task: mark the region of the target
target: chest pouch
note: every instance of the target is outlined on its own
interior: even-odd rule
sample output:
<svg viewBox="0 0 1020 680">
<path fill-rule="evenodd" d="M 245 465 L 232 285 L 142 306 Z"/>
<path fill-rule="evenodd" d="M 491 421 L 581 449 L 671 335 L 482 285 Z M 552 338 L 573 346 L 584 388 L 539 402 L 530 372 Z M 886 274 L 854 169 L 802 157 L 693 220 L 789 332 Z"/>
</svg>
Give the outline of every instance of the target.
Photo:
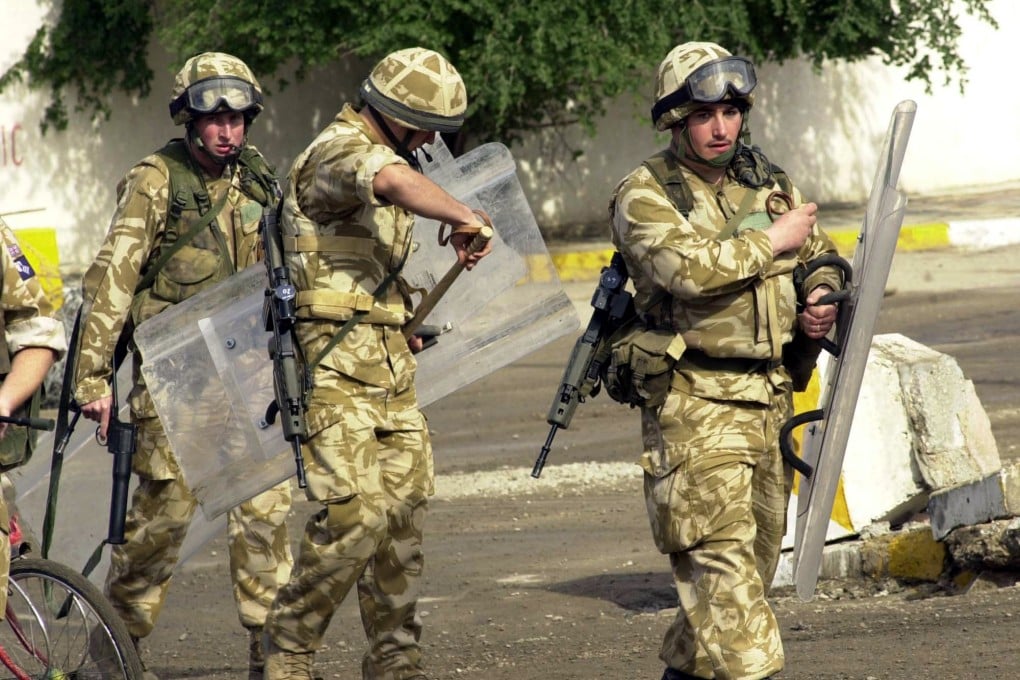
<svg viewBox="0 0 1020 680">
<path fill-rule="evenodd" d="M 673 371 L 685 348 L 685 344 L 681 336 L 671 330 L 648 329 L 641 317 L 635 317 L 615 331 L 607 341 L 607 354 L 603 368 L 603 383 L 608 394 L 614 401 L 632 406 L 653 408 L 663 404 L 668 394 Z"/>
</svg>

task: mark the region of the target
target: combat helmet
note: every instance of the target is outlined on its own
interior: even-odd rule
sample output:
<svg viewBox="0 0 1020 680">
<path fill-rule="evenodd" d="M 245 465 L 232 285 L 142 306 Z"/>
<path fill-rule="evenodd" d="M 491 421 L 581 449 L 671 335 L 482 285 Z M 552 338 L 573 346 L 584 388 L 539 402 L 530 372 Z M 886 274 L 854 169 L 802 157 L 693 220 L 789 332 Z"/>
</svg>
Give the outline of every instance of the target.
<svg viewBox="0 0 1020 680">
<path fill-rule="evenodd" d="M 174 123 L 178 125 L 190 123 L 196 116 L 212 113 L 224 109 L 244 113 L 246 122 L 250 123 L 263 109 L 263 98 L 261 86 L 248 66 L 241 60 L 231 55 L 217 52 L 207 52 L 189 58 L 175 78 L 170 98 L 169 110 Z"/>
<path fill-rule="evenodd" d="M 750 61 L 742 57 L 737 57 L 717 44 L 709 42 L 688 42 L 673 48 L 659 66 L 656 77 L 656 99 L 651 111 L 652 120 L 657 130 L 663 131 L 678 123 L 701 105 L 719 102 L 725 100 L 734 100 L 749 108 L 753 105 L 753 91 L 757 83 L 754 67 Z"/>
<path fill-rule="evenodd" d="M 371 108 L 402 125 L 413 130 L 446 133 L 456 133 L 463 124 L 467 101 L 466 87 L 459 73 L 447 59 L 435 51 L 419 47 L 414 47 L 392 52 L 377 63 L 360 87 L 360 95 Z"/>
</svg>

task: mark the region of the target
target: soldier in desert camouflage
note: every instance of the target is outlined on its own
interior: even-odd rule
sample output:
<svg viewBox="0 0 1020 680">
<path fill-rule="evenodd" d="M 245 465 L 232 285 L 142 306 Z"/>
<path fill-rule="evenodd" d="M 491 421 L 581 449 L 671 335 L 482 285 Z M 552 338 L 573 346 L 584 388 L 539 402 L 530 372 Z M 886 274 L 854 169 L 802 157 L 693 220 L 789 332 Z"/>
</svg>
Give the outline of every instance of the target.
<svg viewBox="0 0 1020 680">
<path fill-rule="evenodd" d="M 54 317 L 54 311 L 43 291 L 35 272 L 6 223 L 0 218 L 0 274 L 2 281 L 0 292 L 0 409 L 0 416 L 29 415 L 20 411 L 29 404 L 53 363 L 63 355 L 67 346 L 62 322 Z M 4 473 L 25 463 L 31 449 L 26 437 L 32 436 L 19 427 L 0 422 L 0 473 Z M 11 553 L 10 520 L 4 494 L 0 490 L 0 618 L 4 618 Z"/>
<path fill-rule="evenodd" d="M 426 423 L 416 401 L 413 352 L 421 348 L 420 338 L 405 339 L 400 326 L 412 317 L 408 291 L 398 274 L 411 247 L 415 214 L 451 225 L 451 243 L 468 269 L 489 251 L 468 255 L 467 243 L 482 227 L 474 213 L 419 172 L 416 151 L 440 132 L 456 132 L 462 125 L 468 97 L 460 75 L 444 57 L 429 49 L 411 48 L 391 53 L 375 66 L 361 88 L 362 106 L 346 105 L 297 159 L 291 169 L 282 220 L 284 247 L 295 285 L 300 346 L 312 369 L 307 420 L 309 438 L 304 447 L 309 498 L 322 506 L 308 521 L 291 580 L 280 589 L 266 624 L 266 672 L 268 679 L 312 680 L 312 661 L 334 613 L 355 584 L 368 643 L 361 673 L 366 680 L 425 679 L 420 650 L 421 621 L 416 609 L 423 565 L 422 534 L 429 496 L 434 492 L 433 459 Z M 366 313 L 343 335 L 339 329 L 358 312 Z"/>
<path fill-rule="evenodd" d="M 247 140 L 248 127 L 263 108 L 260 85 L 245 63 L 224 53 L 204 53 L 189 59 L 175 78 L 169 109 L 175 124 L 185 126 L 185 138 L 173 140 L 132 168 L 118 187 L 118 205 L 105 241 L 85 277 L 79 348 L 75 376 L 75 397 L 84 415 L 99 422 L 99 437 L 105 438 L 111 413 L 114 349 L 122 333 L 258 260 L 258 227 L 264 206 L 277 203 L 277 181 L 266 161 Z M 131 419 L 139 427 L 133 469 L 140 479 L 127 517 L 124 545 L 113 546 L 105 590 L 136 642 L 151 633 L 164 602 L 180 549 L 198 504 L 187 487 L 136 364 L 130 397 Z M 249 678 L 262 678 L 262 626 L 279 584 L 287 580 L 292 562 L 284 519 L 292 502 L 287 481 L 238 506 L 228 514 L 230 567 L 240 621 L 249 631 Z"/>
<path fill-rule="evenodd" d="M 641 409 L 646 503 L 656 546 L 669 557 L 679 598 L 679 610 L 663 641 L 660 657 L 666 665 L 663 680 L 696 679 L 754 680 L 778 673 L 785 664 L 779 628 L 765 597 L 778 563 L 792 476 L 779 451 L 778 430 L 792 414 L 792 379 L 782 359 L 798 330 L 812 342 L 827 335 L 836 318 L 835 305 L 815 305 L 822 295 L 843 285 L 839 273 L 827 267 L 816 270 L 805 283 L 806 307 L 798 314 L 793 269 L 836 248 L 816 224 L 816 209 L 758 149 L 749 146 L 747 122 L 757 78 L 752 64 L 711 43 L 693 42 L 674 47 L 659 67 L 652 116 L 656 129 L 673 134 L 669 148 L 652 157 L 622 180 L 611 201 L 612 239 L 624 257 L 636 291 L 635 302 L 649 325 L 678 333 L 686 345 L 662 407 Z"/>
</svg>

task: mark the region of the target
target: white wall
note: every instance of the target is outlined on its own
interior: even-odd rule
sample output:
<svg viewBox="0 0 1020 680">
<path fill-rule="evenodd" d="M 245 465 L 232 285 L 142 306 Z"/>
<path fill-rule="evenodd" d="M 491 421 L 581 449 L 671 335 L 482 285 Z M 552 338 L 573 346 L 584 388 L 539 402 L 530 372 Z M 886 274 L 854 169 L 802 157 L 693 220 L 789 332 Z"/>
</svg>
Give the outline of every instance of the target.
<svg viewBox="0 0 1020 680">
<path fill-rule="evenodd" d="M 750 120 L 753 144 L 761 145 L 771 160 L 784 168 L 809 198 L 823 203 L 860 201 L 867 196 L 875 175 L 877 156 L 895 105 L 906 98 L 917 102 L 918 108 L 899 184 L 906 193 L 925 194 L 1019 180 L 1020 176 L 1020 127 L 1012 122 L 1020 106 L 1020 90 L 1010 79 L 1016 44 L 1020 41 L 1020 4 L 1012 0 L 993 0 L 988 7 L 1000 25 L 998 31 L 966 15 L 962 19 L 961 55 L 969 67 L 969 83 L 961 96 L 958 81 L 944 86 L 942 73 L 935 73 L 932 95 L 926 94 L 922 85 L 905 82 L 905 70 L 886 67 L 877 57 L 857 64 L 829 62 L 817 73 L 803 60 L 777 65 L 768 63 L 757 68 L 760 82 Z M 565 137 L 584 154 L 575 161 L 562 151 L 551 133 L 514 150 L 526 174 L 526 187 L 540 224 L 569 224 L 605 220 L 607 200 L 616 182 L 648 156 L 668 144 L 668 136 L 653 130 L 649 119 L 655 64 L 649 64 L 644 98 L 629 97 L 615 103 L 592 141 L 576 130 Z"/>
<path fill-rule="evenodd" d="M 1014 60 L 1012 47 L 1020 38 L 1020 2 L 995 0 L 988 4 L 1001 27 L 996 31 L 965 17 L 961 51 L 971 70 L 966 95 L 960 95 L 957 84 L 937 85 L 930 96 L 920 86 L 904 82 L 902 72 L 872 60 L 858 65 L 828 64 L 817 75 L 804 62 L 759 67 L 760 86 L 751 123 L 754 143 L 762 145 L 772 160 L 785 168 L 810 198 L 822 202 L 860 201 L 868 194 L 875 170 L 875 157 L 895 103 L 907 98 L 918 102 L 918 111 L 900 182 L 907 193 L 925 193 L 1020 180 L 1020 128 L 1011 121 L 1020 108 L 1020 90 L 1008 78 Z M 151 61 L 155 74 L 152 97 L 139 101 L 115 95 L 112 119 L 93 125 L 73 113 L 69 130 L 41 135 L 38 126 L 49 94 L 16 86 L 0 96 L 0 211 L 14 227 L 55 226 L 65 270 L 74 271 L 88 264 L 105 233 L 114 207 L 116 183 L 133 163 L 179 133 L 167 114 L 169 87 L 176 68 L 164 53 L 154 50 Z M 556 226 L 604 221 L 609 194 L 619 178 L 667 142 L 665 134 L 655 134 L 648 121 L 654 64 L 647 65 L 647 94 L 614 101 L 594 140 L 575 129 L 560 134 L 583 154 L 575 160 L 555 136 L 534 137 L 512 151 L 520 162 L 522 182 L 541 225 Z M 250 137 L 282 171 L 353 93 L 370 64 L 347 62 L 314 72 L 308 80 L 279 92 L 274 79 L 266 79 L 267 109 L 257 122 Z M 0 45 L 0 71 L 6 70 L 22 52 L 48 11 L 44 1 L 0 0 L 0 14 L 5 20 L 5 38 Z"/>
</svg>

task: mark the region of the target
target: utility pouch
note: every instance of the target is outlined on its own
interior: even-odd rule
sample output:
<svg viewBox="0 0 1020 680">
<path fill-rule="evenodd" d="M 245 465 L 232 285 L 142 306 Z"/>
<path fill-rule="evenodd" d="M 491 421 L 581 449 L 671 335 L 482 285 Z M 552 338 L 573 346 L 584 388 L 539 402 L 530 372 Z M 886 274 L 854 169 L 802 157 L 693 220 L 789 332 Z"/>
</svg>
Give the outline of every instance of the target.
<svg viewBox="0 0 1020 680">
<path fill-rule="evenodd" d="M 616 330 L 608 341 L 609 353 L 604 368 L 603 381 L 607 392 L 614 401 L 631 406 L 654 408 L 664 403 L 669 391 L 673 370 L 686 346 L 681 336 L 671 330 L 647 329 L 641 317 L 636 317 Z"/>
</svg>

